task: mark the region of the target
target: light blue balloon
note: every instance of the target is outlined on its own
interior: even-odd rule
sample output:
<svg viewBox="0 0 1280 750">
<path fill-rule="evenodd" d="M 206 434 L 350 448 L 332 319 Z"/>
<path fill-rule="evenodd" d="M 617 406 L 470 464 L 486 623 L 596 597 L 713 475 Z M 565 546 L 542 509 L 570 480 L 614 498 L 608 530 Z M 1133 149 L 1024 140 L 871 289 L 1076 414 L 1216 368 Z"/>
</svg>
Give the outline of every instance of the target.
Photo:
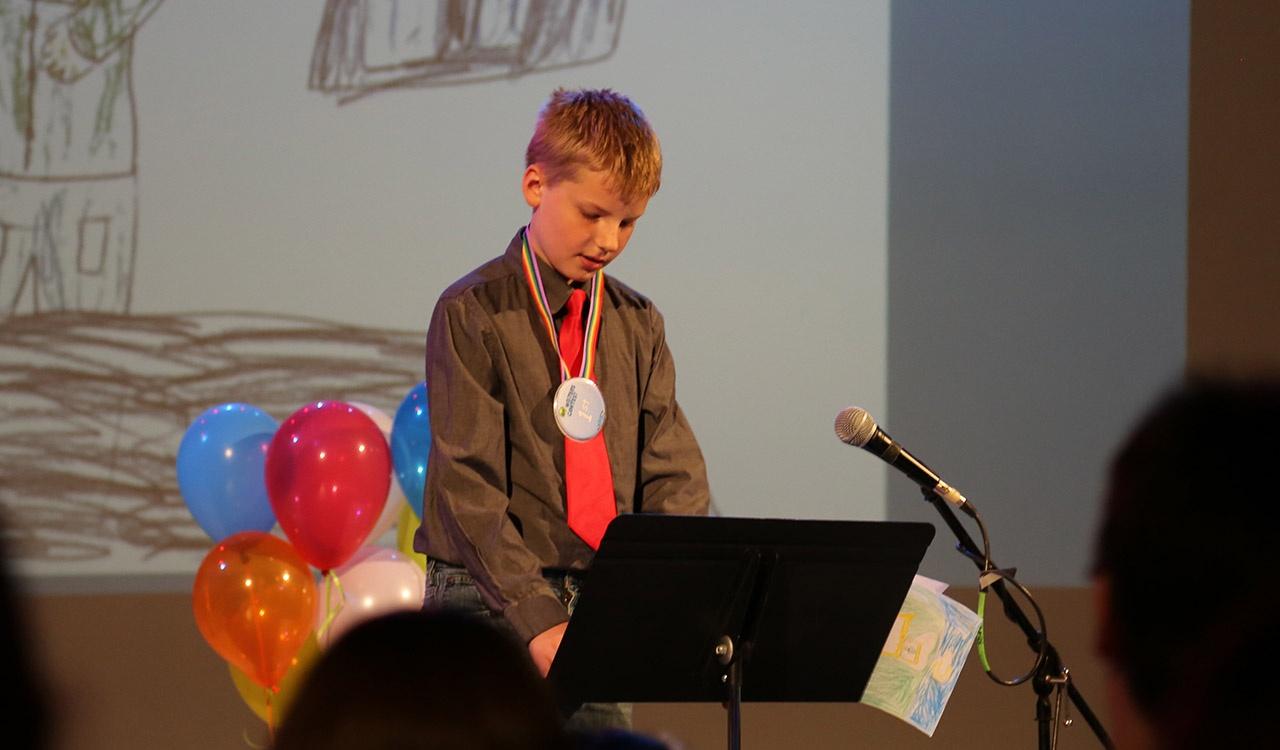
<svg viewBox="0 0 1280 750">
<path fill-rule="evenodd" d="M 277 421 L 256 407 L 241 403 L 226 403 L 209 409 L 199 416 L 186 431 L 179 446 L 176 463 L 178 485 L 183 498 L 196 521 L 211 538 L 218 541 L 241 531 L 270 531 L 276 521 L 267 493 L 264 470 L 267 449 L 279 425 Z"/>
<path fill-rule="evenodd" d="M 391 432 L 390 443 L 395 476 L 407 500 L 419 518 L 423 516 L 423 498 L 427 469 L 427 463 L 431 440 L 431 433 L 425 380 L 410 390 L 396 411 Z"/>
</svg>

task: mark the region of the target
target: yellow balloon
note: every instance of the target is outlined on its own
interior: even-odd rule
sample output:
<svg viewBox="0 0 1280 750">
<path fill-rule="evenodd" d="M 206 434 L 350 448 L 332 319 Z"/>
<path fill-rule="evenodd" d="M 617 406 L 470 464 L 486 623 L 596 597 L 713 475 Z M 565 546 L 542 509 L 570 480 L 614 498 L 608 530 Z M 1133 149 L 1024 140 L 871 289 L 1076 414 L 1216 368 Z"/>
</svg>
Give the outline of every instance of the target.
<svg viewBox="0 0 1280 750">
<path fill-rule="evenodd" d="M 396 541 L 397 550 L 403 553 L 415 562 L 425 571 L 427 560 L 425 555 L 415 552 L 413 548 L 413 540 L 415 533 L 421 522 L 414 511 L 411 505 L 405 502 L 397 522 Z"/>
<path fill-rule="evenodd" d="M 306 675 L 318 657 L 319 649 L 314 632 L 306 639 L 298 653 L 293 659 L 281 680 L 279 691 L 273 695 L 268 689 L 256 683 L 235 665 L 228 663 L 229 670 L 234 684 L 241 698 L 254 713 L 265 722 L 277 725 L 295 697 Z M 271 706 L 270 721 L 267 708 L 269 698 Z"/>
</svg>

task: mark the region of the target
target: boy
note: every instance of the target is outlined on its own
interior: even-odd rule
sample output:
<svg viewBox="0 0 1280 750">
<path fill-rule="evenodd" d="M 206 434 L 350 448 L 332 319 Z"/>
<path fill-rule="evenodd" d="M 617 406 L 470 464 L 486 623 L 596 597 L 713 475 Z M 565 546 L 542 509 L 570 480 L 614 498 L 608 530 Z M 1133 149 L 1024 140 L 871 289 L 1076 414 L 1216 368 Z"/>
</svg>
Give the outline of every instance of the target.
<svg viewBox="0 0 1280 750">
<path fill-rule="evenodd" d="M 624 249 L 661 178 L 659 141 L 640 110 L 626 97 L 608 90 L 558 91 L 543 107 L 527 151 L 521 189 L 533 212 L 529 224 L 516 233 L 504 255 L 486 263 L 448 288 L 437 302 L 427 337 L 426 375 L 432 432 L 422 523 L 414 546 L 431 560 L 426 605 L 462 607 L 501 617 L 525 644 L 544 676 L 555 655 L 580 583 L 577 573 L 587 568 L 608 520 L 620 512 L 705 514 L 710 498 L 702 454 L 674 395 L 674 367 L 665 340 L 663 318 L 650 301 L 602 272 Z"/>
</svg>

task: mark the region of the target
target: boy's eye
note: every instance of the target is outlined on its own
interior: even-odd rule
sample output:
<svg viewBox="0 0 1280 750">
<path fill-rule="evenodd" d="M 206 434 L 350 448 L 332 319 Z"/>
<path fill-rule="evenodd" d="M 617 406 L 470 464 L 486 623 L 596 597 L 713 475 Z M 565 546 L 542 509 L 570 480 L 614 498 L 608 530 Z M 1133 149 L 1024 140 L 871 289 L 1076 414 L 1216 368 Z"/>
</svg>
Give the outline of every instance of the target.
<svg viewBox="0 0 1280 750">
<path fill-rule="evenodd" d="M 596 220 L 600 218 L 600 215 L 592 212 L 586 211 L 581 211 L 583 217 L 589 220 Z"/>
</svg>

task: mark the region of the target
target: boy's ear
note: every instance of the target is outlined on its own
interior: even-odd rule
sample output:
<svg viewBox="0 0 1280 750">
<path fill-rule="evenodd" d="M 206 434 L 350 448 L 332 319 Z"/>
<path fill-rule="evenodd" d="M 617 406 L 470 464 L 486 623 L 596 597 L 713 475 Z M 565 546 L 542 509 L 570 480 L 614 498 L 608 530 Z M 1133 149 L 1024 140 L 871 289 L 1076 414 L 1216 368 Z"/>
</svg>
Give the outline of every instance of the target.
<svg viewBox="0 0 1280 750">
<path fill-rule="evenodd" d="M 545 186 L 544 175 L 538 164 L 534 164 L 527 167 L 522 178 L 522 192 L 527 203 L 532 209 L 537 209 L 541 203 L 542 193 Z"/>
</svg>

